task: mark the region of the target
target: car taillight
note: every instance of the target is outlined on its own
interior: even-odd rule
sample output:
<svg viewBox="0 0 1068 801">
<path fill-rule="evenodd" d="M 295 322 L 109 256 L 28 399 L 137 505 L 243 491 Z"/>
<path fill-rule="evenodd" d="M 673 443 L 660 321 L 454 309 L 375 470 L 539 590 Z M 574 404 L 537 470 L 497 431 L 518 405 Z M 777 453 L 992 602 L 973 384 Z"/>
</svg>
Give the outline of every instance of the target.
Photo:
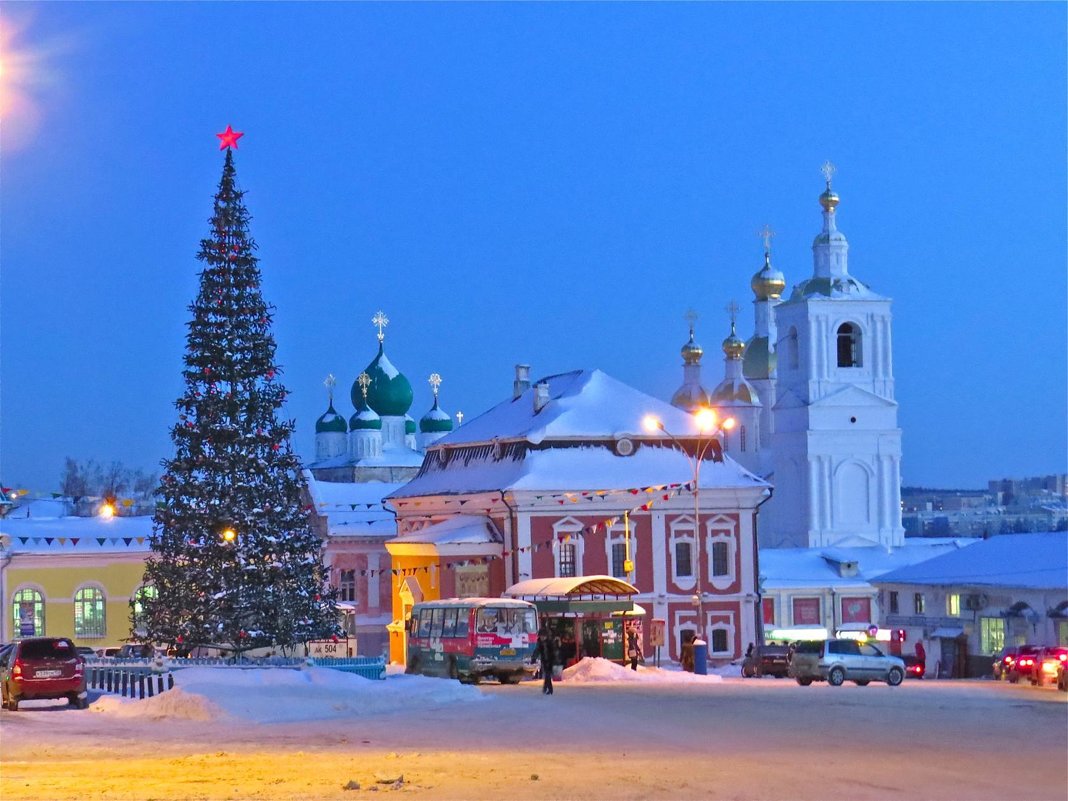
<svg viewBox="0 0 1068 801">
<path fill-rule="evenodd" d="M 23 671 L 23 664 L 20 659 L 16 659 L 13 665 L 12 672 L 12 677 L 20 677 Z"/>
<path fill-rule="evenodd" d="M 1058 660 L 1062 662 L 1068 661 L 1068 654 L 1060 653 L 1057 657 Z"/>
<path fill-rule="evenodd" d="M 80 660 L 75 663 L 74 670 L 76 674 L 84 673 L 84 661 Z"/>
</svg>

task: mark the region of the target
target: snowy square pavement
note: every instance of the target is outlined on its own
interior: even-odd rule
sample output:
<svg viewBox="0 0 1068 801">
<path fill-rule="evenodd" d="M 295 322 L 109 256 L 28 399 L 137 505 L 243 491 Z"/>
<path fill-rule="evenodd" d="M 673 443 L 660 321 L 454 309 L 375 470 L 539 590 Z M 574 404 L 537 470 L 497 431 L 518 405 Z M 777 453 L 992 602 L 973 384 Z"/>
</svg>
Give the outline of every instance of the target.
<svg viewBox="0 0 1068 801">
<path fill-rule="evenodd" d="M 551 698 L 540 694 L 540 684 L 465 686 L 453 681 L 392 673 L 383 683 L 322 669 L 296 671 L 187 669 L 176 673 L 176 690 L 140 702 L 93 694 L 89 711 L 77 711 L 57 702 L 26 702 L 18 713 L 0 712 L 0 794 L 6 801 L 86 799 L 275 799 L 355 799 L 393 795 L 429 799 L 813 799 L 1004 800 L 1026 787 L 1028 801 L 1063 800 L 1068 793 L 1068 696 L 1052 689 L 978 681 L 909 681 L 895 689 L 882 684 L 802 687 L 789 680 L 702 676 L 644 667 L 636 673 L 605 663 L 574 667 Z"/>
</svg>

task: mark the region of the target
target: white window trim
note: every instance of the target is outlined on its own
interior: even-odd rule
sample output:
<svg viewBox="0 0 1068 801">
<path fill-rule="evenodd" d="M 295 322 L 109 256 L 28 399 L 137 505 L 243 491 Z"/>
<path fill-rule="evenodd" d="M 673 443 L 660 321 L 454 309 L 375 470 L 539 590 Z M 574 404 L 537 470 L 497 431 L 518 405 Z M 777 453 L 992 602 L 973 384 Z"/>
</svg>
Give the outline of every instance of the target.
<svg viewBox="0 0 1068 801">
<path fill-rule="evenodd" d="M 706 541 L 705 556 L 707 571 L 712 587 L 718 590 L 725 590 L 735 582 L 737 577 L 737 538 L 735 534 L 736 525 L 734 520 L 726 516 L 718 515 L 705 522 L 705 533 Z M 717 542 L 726 542 L 728 546 L 728 573 L 720 576 L 713 575 L 713 560 L 712 545 Z"/>
<path fill-rule="evenodd" d="M 572 535 L 567 543 L 574 546 L 575 552 L 575 577 L 586 575 L 583 571 L 583 552 L 584 538 L 578 535 L 583 529 L 582 523 L 573 517 L 566 517 L 553 524 L 553 539 L 554 577 L 561 577 L 561 566 L 560 562 L 561 550 L 560 546 L 564 543 L 562 538 L 569 534 Z"/>
<path fill-rule="evenodd" d="M 695 529 L 693 516 L 681 516 L 671 522 L 668 545 L 672 579 L 675 586 L 684 591 L 693 591 L 697 586 L 697 575 L 701 569 L 696 551 L 697 540 L 694 535 Z M 676 545 L 679 541 L 689 543 L 691 550 L 691 564 L 692 576 L 679 576 L 677 571 L 676 552 Z"/>
<path fill-rule="evenodd" d="M 607 531 L 605 539 L 605 547 L 607 574 L 612 575 L 612 546 L 618 544 L 625 544 L 626 539 L 624 525 L 618 524 Z M 630 558 L 635 566 L 635 570 L 622 577 L 630 582 L 636 572 L 638 545 L 636 534 L 634 530 L 634 521 L 631 521 L 630 552 Z"/>
<path fill-rule="evenodd" d="M 736 629 L 734 612 L 708 612 L 709 621 L 713 618 L 720 618 L 715 622 L 708 622 L 707 629 L 707 640 L 710 656 L 731 657 L 735 655 L 734 646 Z M 712 632 L 720 629 L 727 633 L 727 649 L 723 651 L 714 651 Z"/>
</svg>

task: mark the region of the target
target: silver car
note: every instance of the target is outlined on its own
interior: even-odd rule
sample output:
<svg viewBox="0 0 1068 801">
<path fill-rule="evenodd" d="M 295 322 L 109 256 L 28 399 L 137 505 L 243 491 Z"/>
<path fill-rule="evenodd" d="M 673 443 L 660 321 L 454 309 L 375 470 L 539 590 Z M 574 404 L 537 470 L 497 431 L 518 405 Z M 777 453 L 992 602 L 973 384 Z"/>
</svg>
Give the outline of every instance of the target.
<svg viewBox="0 0 1068 801">
<path fill-rule="evenodd" d="M 872 681 L 883 681 L 892 686 L 900 685 L 905 675 L 905 663 L 900 657 L 886 654 L 874 645 L 851 639 L 827 639 L 829 640 L 797 643 L 794 647 L 788 674 L 805 687 L 815 681 L 825 681 L 834 686 L 839 686 L 848 679 L 861 687 Z"/>
</svg>

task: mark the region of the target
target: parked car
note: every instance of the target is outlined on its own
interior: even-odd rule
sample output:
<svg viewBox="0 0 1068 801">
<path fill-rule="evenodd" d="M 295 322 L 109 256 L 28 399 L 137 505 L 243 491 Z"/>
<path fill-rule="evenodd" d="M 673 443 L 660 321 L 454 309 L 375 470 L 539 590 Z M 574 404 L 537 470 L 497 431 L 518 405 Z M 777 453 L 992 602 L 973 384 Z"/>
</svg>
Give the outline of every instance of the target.
<svg viewBox="0 0 1068 801">
<path fill-rule="evenodd" d="M 149 644 L 126 644 L 121 647 L 115 655 L 119 659 L 141 659 L 154 657 L 155 653 L 155 649 L 153 645 Z"/>
<path fill-rule="evenodd" d="M 108 658 L 117 656 L 121 650 L 121 646 L 113 646 L 111 647 L 104 647 L 96 649 L 96 656 L 101 657 Z"/>
<path fill-rule="evenodd" d="M 905 663 L 900 657 L 884 654 L 877 646 L 851 639 L 829 639 L 824 641 L 801 642 L 796 645 L 790 662 L 789 675 L 793 677 L 803 686 L 808 686 L 814 681 L 826 681 L 833 686 L 839 686 L 848 679 L 863 687 L 872 681 L 883 681 L 892 686 L 900 685 L 905 676 Z"/>
<path fill-rule="evenodd" d="M 0 656 L 0 703 L 8 710 L 17 711 L 22 700 L 67 698 L 72 705 L 82 709 L 88 708 L 88 701 L 84 660 L 77 652 L 73 642 L 66 638 L 29 638 L 18 642 Z"/>
<path fill-rule="evenodd" d="M 905 665 L 906 677 L 920 679 L 924 678 L 926 669 L 925 661 L 918 656 L 914 655 L 902 655 L 901 658 Z"/>
<path fill-rule="evenodd" d="M 94 649 L 88 646 L 76 646 L 75 649 L 76 653 L 83 657 L 93 657 L 97 654 Z"/>
<path fill-rule="evenodd" d="M 754 647 L 752 652 L 746 655 L 742 665 L 742 676 L 747 677 L 774 676 L 778 678 L 786 677 L 788 671 L 789 653 L 787 646 L 777 645 L 763 645 Z"/>
<path fill-rule="evenodd" d="M 1012 663 L 1008 668 L 1006 675 L 1007 680 L 1011 683 L 1017 683 L 1021 678 L 1031 680 L 1036 664 L 1036 660 L 1040 647 L 1033 644 L 1025 644 L 1018 647 Z"/>
<path fill-rule="evenodd" d="M 1061 661 L 1057 668 L 1056 683 L 1057 689 L 1064 692 L 1068 692 L 1068 663 Z"/>
<path fill-rule="evenodd" d="M 1068 662 L 1068 647 L 1062 646 L 1054 646 L 1041 649 L 1036 658 L 1036 663 L 1032 675 L 1032 683 L 1039 686 L 1048 683 L 1052 684 L 1058 681 L 1058 672 L 1061 666 Z"/>
<path fill-rule="evenodd" d="M 995 680 L 1002 680 L 1007 679 L 1009 671 L 1014 663 L 1017 654 L 1019 650 L 1019 646 L 1005 646 L 994 660 L 993 665 L 993 676 Z"/>
</svg>

